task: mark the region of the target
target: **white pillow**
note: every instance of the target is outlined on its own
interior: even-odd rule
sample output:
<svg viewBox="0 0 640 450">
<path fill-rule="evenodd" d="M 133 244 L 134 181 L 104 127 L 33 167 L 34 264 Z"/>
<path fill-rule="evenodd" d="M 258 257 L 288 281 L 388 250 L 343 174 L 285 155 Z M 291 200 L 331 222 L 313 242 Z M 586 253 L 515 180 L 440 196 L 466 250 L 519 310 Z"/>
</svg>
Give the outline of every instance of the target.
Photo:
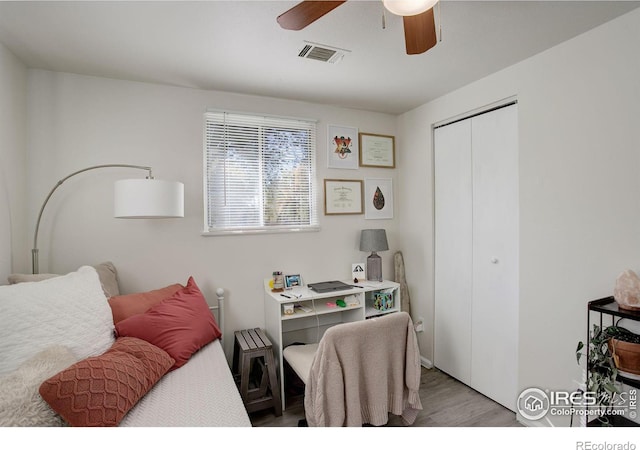
<svg viewBox="0 0 640 450">
<path fill-rule="evenodd" d="M 0 377 L 0 426 L 40 427 L 45 426 L 62 426 L 66 425 L 65 421 L 46 403 L 39 393 L 39 387 L 46 380 L 72 365 L 77 361 L 69 349 L 63 346 L 54 346 L 40 352 L 20 365 L 15 371 Z"/>
<path fill-rule="evenodd" d="M 89 266 L 83 266 L 75 272 L 34 283 L 24 283 L 0 287 L 0 375 L 13 371 L 22 363 L 40 351 L 53 345 L 63 345 L 69 347 L 78 360 L 104 353 L 115 341 L 112 314 L 95 269 Z"/>
</svg>

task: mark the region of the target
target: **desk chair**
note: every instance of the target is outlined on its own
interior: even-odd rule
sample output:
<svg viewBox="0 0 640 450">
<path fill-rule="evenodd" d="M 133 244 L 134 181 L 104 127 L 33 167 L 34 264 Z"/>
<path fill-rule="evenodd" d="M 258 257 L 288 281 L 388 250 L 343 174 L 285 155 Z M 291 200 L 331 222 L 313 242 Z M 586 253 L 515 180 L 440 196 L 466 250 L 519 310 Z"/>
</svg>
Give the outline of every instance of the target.
<svg viewBox="0 0 640 450">
<path fill-rule="evenodd" d="M 398 312 L 367 320 L 334 325 L 325 332 L 319 343 L 306 345 L 292 345 L 284 349 L 283 356 L 294 371 L 305 384 L 304 408 L 308 426 L 361 426 L 365 424 L 379 426 L 387 423 L 389 413 L 401 416 L 405 425 L 412 425 L 422 407 L 419 395 L 420 375 L 421 371 L 418 345 L 412 321 L 408 313 Z"/>
</svg>

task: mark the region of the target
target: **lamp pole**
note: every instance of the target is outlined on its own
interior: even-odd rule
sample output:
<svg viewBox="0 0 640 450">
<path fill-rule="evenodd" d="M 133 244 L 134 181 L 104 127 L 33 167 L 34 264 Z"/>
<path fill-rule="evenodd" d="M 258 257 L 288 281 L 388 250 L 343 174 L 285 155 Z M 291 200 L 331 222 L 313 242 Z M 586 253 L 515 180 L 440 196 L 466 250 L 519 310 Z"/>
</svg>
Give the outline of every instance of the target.
<svg viewBox="0 0 640 450">
<path fill-rule="evenodd" d="M 37 220 L 34 234 L 33 247 L 31 252 L 32 254 L 32 274 L 39 274 L 39 251 L 37 246 L 37 242 L 40 223 L 43 212 L 51 196 L 65 181 L 74 176 L 87 171 L 105 168 L 129 168 L 149 171 L 148 173 L 147 179 L 153 179 L 152 172 L 152 168 L 147 166 L 132 165 L 126 164 L 107 164 L 103 165 L 98 165 L 85 168 L 72 173 L 58 181 L 48 194 L 45 199 L 40 209 Z"/>
</svg>

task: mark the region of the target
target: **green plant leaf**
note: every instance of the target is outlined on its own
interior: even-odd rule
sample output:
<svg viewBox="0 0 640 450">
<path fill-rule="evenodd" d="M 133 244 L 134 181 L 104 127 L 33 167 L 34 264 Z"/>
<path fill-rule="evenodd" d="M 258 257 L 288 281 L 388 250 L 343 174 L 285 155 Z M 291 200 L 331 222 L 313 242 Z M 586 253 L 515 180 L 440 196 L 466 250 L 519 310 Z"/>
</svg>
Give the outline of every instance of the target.
<svg viewBox="0 0 640 450">
<path fill-rule="evenodd" d="M 580 363 L 580 359 L 582 355 L 581 351 L 584 347 L 584 343 L 581 341 L 579 341 L 576 350 L 576 355 L 578 366 Z"/>
<path fill-rule="evenodd" d="M 615 394 L 620 393 L 619 383 L 616 382 L 618 372 L 608 346 L 608 342 L 612 335 L 619 335 L 624 332 L 618 327 L 611 327 L 603 328 L 594 324 L 587 343 L 579 341 L 576 350 L 576 358 L 579 365 L 582 354 L 587 354 L 587 369 L 588 373 L 587 382 L 587 387 L 588 391 L 595 393 L 598 405 L 609 408 L 614 399 Z M 607 418 L 603 418 L 602 422 L 606 426 L 608 422 Z M 588 351 L 583 351 L 586 346 Z"/>
</svg>

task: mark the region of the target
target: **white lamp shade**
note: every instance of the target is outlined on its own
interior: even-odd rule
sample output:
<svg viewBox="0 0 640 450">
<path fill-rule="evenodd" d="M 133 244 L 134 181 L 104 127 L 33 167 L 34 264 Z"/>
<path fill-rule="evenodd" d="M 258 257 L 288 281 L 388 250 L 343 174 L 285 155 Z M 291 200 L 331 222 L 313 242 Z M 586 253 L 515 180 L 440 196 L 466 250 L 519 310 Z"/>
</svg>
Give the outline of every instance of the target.
<svg viewBox="0 0 640 450">
<path fill-rule="evenodd" d="M 184 183 L 151 179 L 126 179 L 116 181 L 114 187 L 114 218 L 161 218 L 184 217 Z"/>
<path fill-rule="evenodd" d="M 394 14 L 402 16 L 411 16 L 423 13 L 433 7 L 439 0 L 383 0 L 384 7 L 389 11 Z"/>
</svg>

